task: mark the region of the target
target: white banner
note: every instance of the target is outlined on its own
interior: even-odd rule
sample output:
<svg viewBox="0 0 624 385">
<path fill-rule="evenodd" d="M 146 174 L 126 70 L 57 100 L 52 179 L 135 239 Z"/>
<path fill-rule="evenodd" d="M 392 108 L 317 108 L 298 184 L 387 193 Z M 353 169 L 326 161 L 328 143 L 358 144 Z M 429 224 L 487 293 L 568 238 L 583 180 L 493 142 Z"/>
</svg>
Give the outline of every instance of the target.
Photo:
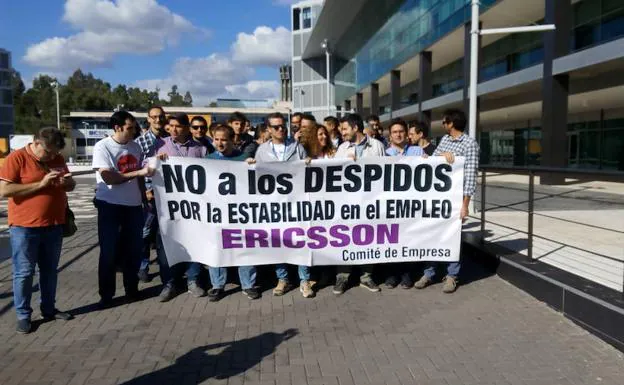
<svg viewBox="0 0 624 385">
<path fill-rule="evenodd" d="M 286 163 L 266 163 L 250 166 L 243 162 L 172 157 L 158 166 L 158 170 L 153 179 L 160 229 L 169 263 L 194 261 L 211 266 L 233 266 L 284 263 L 303 265 L 373 264 L 390 262 L 435 261 L 451 262 L 459 260 L 461 228 L 460 213 L 462 202 L 464 158 L 457 158 L 453 165 L 447 164 L 442 157 L 403 157 L 363 158 L 357 162 L 347 159 L 317 160 L 308 165 L 301 161 Z"/>
</svg>

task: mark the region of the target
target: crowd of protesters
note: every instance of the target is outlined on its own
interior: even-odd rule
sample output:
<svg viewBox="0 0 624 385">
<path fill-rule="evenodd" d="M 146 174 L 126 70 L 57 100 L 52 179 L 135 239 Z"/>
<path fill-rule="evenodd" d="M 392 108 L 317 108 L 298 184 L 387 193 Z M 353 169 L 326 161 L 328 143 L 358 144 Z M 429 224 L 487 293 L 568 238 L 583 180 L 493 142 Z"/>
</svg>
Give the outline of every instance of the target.
<svg viewBox="0 0 624 385">
<path fill-rule="evenodd" d="M 460 216 L 463 221 L 468 214 L 468 205 L 475 192 L 479 150 L 478 144 L 465 134 L 466 118 L 461 110 L 448 110 L 443 115 L 442 124 L 446 134 L 436 146 L 427 138 L 427 126 L 420 122 L 407 123 L 400 119 L 391 120 L 385 132 L 378 116 L 370 116 L 364 121 L 358 114 L 348 114 L 340 118 L 329 116 L 319 123 L 312 115 L 297 113 L 292 116 L 289 127 L 283 114 L 274 113 L 252 131 L 249 120 L 239 112 L 233 113 L 226 122 L 209 124 L 202 116 L 189 117 L 182 113 L 167 115 L 163 108 L 155 106 L 148 111 L 148 126 L 141 130 L 133 114 L 119 110 L 109 118 L 114 134 L 98 142 L 94 147 L 92 168 L 96 171 L 96 191 L 94 201 L 98 214 L 98 234 L 100 249 L 98 272 L 98 283 L 101 309 L 112 306 L 116 290 L 116 272 L 121 270 L 126 298 L 131 302 L 140 298 L 139 282 L 148 282 L 151 251 L 155 251 L 162 287 L 159 297 L 160 302 L 167 302 L 185 290 L 195 297 L 207 296 L 211 302 L 224 297 L 228 268 L 205 266 L 198 263 L 180 263 L 169 267 L 159 228 L 151 177 L 154 171 L 147 159 L 154 157 L 166 162 L 169 157 L 203 158 L 254 163 L 341 158 L 353 159 L 388 156 L 442 156 L 451 164 L 457 155 L 465 157 L 464 198 Z M 14 299 L 20 333 L 30 333 L 32 310 L 30 306 L 35 265 L 40 266 L 41 314 L 44 319 L 72 319 L 71 314 L 55 309 L 57 269 L 61 252 L 64 226 L 66 222 L 67 192 L 74 188 L 75 183 L 60 153 L 65 144 L 63 134 L 54 128 L 44 128 L 37 133 L 33 142 L 10 154 L 0 172 L 0 196 L 9 198 L 9 220 L 12 250 Z M 343 265 L 333 268 L 336 274 L 333 292 L 338 296 L 347 290 L 351 273 L 359 272 L 359 285 L 373 293 L 381 290 L 376 281 L 381 277 L 386 288 L 423 289 L 435 281 L 436 265 L 445 265 L 443 292 L 450 293 L 456 291 L 461 264 L 427 264 L 421 277 L 414 283 L 415 263 L 401 263 L 378 265 Z M 272 292 L 276 296 L 282 296 L 298 284 L 301 293 L 306 299 L 316 295 L 310 266 L 297 266 L 298 280 L 290 275 L 288 264 L 274 265 L 277 283 Z M 240 266 L 237 270 L 243 294 L 250 299 L 259 299 L 256 266 Z M 210 279 L 210 290 L 204 283 L 206 274 Z"/>
</svg>

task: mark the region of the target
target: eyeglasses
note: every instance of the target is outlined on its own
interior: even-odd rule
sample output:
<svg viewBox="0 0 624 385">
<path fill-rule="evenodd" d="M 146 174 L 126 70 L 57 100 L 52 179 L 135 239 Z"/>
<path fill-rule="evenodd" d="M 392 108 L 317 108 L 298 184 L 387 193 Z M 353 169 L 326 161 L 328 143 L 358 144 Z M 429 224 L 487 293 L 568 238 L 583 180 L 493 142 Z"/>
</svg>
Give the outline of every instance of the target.
<svg viewBox="0 0 624 385">
<path fill-rule="evenodd" d="M 284 130 L 285 128 L 285 126 L 283 125 L 269 125 L 270 128 L 277 130 Z"/>
<path fill-rule="evenodd" d="M 199 130 L 208 128 L 204 125 L 192 125 L 191 128 L 194 129 Z"/>
</svg>

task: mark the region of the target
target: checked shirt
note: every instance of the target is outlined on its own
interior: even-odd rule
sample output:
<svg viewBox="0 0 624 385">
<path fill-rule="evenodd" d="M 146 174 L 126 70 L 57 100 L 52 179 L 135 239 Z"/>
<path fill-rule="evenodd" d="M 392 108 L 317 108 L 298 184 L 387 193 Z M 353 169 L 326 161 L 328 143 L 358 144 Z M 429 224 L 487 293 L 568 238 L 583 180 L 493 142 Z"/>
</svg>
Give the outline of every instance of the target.
<svg viewBox="0 0 624 385">
<path fill-rule="evenodd" d="M 477 172 L 479 164 L 479 154 L 480 150 L 478 144 L 475 140 L 464 134 L 454 139 L 449 135 L 447 134 L 442 139 L 435 151 L 433 156 L 439 156 L 446 152 L 450 152 L 456 156 L 461 156 L 465 157 L 464 172 L 464 178 L 463 195 L 472 197 L 475 193 L 477 184 Z"/>
<path fill-rule="evenodd" d="M 159 148 L 163 146 L 164 142 L 162 138 L 156 136 L 149 128 L 147 131 L 135 139 L 135 142 L 141 147 L 143 155 L 143 159 L 146 160 L 151 157 L 155 156 Z M 151 190 L 151 178 L 145 176 L 145 184 L 147 190 Z"/>
</svg>

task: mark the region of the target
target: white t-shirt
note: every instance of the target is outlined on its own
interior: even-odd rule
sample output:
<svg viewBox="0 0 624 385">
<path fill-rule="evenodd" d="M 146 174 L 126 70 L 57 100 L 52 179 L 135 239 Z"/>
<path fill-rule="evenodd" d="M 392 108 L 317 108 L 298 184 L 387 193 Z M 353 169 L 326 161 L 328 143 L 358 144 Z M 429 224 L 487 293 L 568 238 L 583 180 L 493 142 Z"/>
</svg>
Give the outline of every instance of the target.
<svg viewBox="0 0 624 385">
<path fill-rule="evenodd" d="M 93 153 L 92 168 L 96 170 L 96 181 L 97 185 L 96 194 L 96 199 L 112 204 L 127 206 L 140 206 L 142 202 L 141 192 L 139 188 L 138 180 L 134 178 L 124 183 L 117 185 L 107 185 L 102 178 L 98 169 L 103 168 L 113 169 L 121 173 L 131 172 L 141 168 L 142 160 L 142 151 L 140 146 L 133 141 L 123 144 L 118 143 L 110 137 L 98 141 L 93 149 Z"/>
<path fill-rule="evenodd" d="M 285 144 L 281 144 L 271 143 L 274 154 L 279 161 L 284 161 L 284 156 L 286 148 Z"/>
</svg>

